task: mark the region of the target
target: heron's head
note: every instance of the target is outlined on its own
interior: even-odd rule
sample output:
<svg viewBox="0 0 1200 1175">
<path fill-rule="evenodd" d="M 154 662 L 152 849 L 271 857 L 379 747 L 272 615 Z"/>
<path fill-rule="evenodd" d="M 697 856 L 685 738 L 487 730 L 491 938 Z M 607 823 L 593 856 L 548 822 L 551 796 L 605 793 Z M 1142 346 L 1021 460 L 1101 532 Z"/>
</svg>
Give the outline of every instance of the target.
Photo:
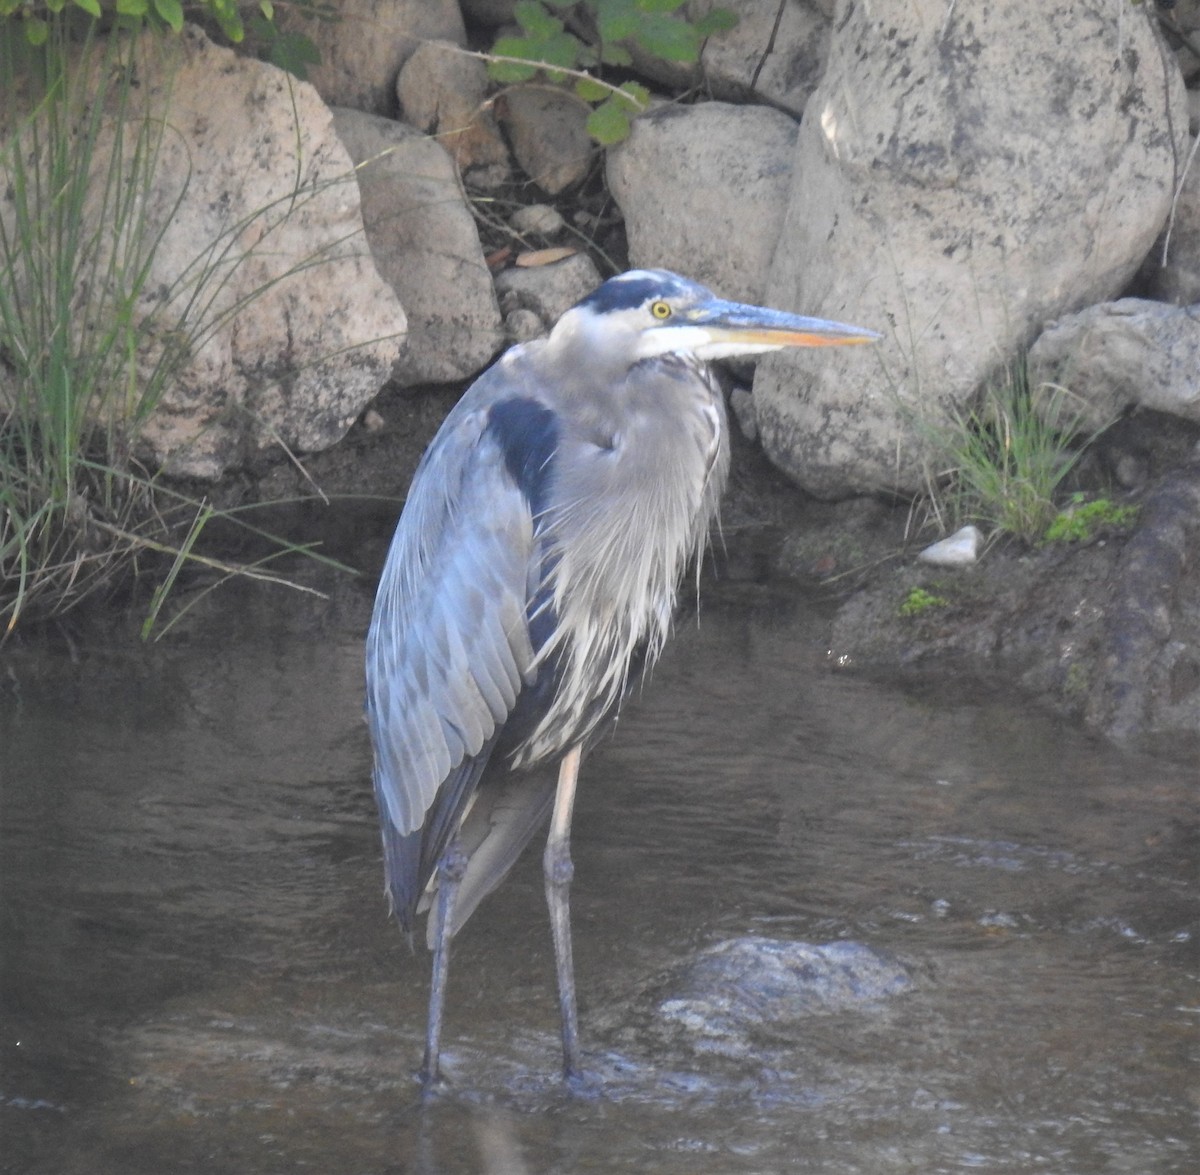
<svg viewBox="0 0 1200 1175">
<path fill-rule="evenodd" d="M 584 342 L 594 355 L 629 363 L 669 354 L 692 355 L 704 361 L 789 348 L 867 343 L 880 339 L 880 334 L 864 328 L 720 299 L 705 287 L 665 270 L 633 270 L 608 280 L 562 316 L 551 335 L 551 342 Z"/>
</svg>

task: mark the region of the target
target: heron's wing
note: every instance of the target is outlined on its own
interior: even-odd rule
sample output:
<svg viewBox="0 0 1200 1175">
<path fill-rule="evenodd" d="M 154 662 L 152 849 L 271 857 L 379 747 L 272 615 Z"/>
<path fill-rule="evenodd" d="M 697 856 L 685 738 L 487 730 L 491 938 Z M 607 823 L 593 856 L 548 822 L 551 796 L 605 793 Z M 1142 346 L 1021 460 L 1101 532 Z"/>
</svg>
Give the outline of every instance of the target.
<svg viewBox="0 0 1200 1175">
<path fill-rule="evenodd" d="M 528 497 L 511 470 L 503 434 L 492 426 L 492 412 L 464 401 L 449 417 L 417 472 L 382 575 L 367 649 L 367 716 L 375 751 L 375 788 L 383 824 L 390 896 L 402 924 L 409 925 L 417 899 L 473 793 L 498 733 L 534 671 L 527 612 L 535 561 L 532 513 Z"/>
</svg>

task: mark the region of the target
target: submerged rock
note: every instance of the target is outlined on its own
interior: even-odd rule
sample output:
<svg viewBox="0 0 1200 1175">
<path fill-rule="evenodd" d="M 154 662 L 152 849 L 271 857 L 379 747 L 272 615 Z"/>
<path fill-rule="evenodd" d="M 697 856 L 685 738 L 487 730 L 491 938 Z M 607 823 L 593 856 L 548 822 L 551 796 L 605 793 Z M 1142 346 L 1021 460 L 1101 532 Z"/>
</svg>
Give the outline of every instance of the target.
<svg viewBox="0 0 1200 1175">
<path fill-rule="evenodd" d="M 884 1000 L 908 990 L 913 983 L 908 970 L 891 956 L 856 941 L 815 944 L 751 936 L 730 940 L 704 949 L 648 986 L 636 1033 L 640 1044 L 652 1039 L 663 1054 L 684 1051 L 721 1055 L 732 1059 L 761 1058 L 766 1040 L 779 1044 L 803 1034 L 810 1017 L 877 1008 Z"/>
</svg>

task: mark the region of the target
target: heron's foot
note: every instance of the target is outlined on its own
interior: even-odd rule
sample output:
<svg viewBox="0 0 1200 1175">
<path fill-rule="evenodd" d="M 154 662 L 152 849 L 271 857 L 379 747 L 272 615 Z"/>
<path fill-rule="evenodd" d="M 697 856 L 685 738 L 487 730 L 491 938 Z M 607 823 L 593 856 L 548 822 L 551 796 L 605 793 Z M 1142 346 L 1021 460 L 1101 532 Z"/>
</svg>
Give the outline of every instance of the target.
<svg viewBox="0 0 1200 1175">
<path fill-rule="evenodd" d="M 566 1092 L 573 1097 L 583 1099 L 596 1099 L 602 1095 L 604 1084 L 603 1080 L 596 1072 L 590 1072 L 579 1065 L 570 1069 L 563 1068 L 563 1087 Z"/>
<path fill-rule="evenodd" d="M 427 1063 L 423 1063 L 421 1067 L 414 1075 L 421 1088 L 422 1099 L 427 1101 L 445 1092 L 450 1088 L 450 1084 L 439 1069 L 430 1069 Z"/>
</svg>

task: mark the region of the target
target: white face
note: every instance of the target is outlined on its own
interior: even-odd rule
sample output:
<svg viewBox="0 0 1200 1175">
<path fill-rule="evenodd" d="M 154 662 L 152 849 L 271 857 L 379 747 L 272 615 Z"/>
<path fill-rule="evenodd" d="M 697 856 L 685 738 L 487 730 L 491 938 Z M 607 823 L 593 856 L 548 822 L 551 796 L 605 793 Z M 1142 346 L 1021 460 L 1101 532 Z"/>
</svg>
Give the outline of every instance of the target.
<svg viewBox="0 0 1200 1175">
<path fill-rule="evenodd" d="M 611 280 L 562 316 L 551 335 L 552 346 L 585 346 L 595 361 L 626 365 L 664 355 L 692 356 L 702 361 L 764 353 L 789 348 L 867 343 L 880 338 L 875 332 L 849 325 L 721 299 L 704 287 L 664 271 L 632 271 Z"/>
<path fill-rule="evenodd" d="M 586 307 L 576 307 L 563 316 L 553 332 L 567 334 L 597 349 L 599 354 L 620 353 L 633 362 L 669 354 L 692 355 L 703 361 L 781 350 L 786 344 L 769 342 L 759 338 L 737 338 L 732 330 L 715 325 L 701 324 L 688 320 L 696 312 L 694 308 L 670 298 L 650 299 L 640 306 L 598 314 Z"/>
</svg>

